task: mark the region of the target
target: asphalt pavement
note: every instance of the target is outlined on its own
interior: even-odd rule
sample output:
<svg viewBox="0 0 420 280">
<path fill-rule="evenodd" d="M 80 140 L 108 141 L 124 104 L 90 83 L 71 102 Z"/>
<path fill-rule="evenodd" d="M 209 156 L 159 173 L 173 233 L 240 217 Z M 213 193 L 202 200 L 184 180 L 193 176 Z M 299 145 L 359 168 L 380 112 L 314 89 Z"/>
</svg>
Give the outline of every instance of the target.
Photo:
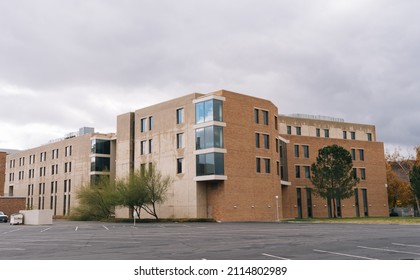
<svg viewBox="0 0 420 280">
<path fill-rule="evenodd" d="M 123 224 L 92 222 L 54 221 L 53 225 L 36 226 L 0 224 L 0 259 L 7 260 L 201 260 L 320 260 L 383 260 L 420 259 L 420 225 L 388 225 L 305 223 L 265 223 L 261 222 L 249 223 L 165 223 Z"/>
</svg>

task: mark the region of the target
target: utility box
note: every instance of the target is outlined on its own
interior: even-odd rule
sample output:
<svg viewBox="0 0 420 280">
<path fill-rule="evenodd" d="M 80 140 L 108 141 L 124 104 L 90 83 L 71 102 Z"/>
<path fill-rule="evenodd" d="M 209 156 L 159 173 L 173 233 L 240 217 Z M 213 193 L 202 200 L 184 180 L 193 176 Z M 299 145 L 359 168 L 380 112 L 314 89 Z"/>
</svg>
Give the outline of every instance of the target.
<svg viewBox="0 0 420 280">
<path fill-rule="evenodd" d="M 25 221 L 24 221 L 26 225 L 51 225 L 53 222 L 53 210 L 22 210 L 18 212 L 24 215 L 24 217 Z"/>
<path fill-rule="evenodd" d="M 10 220 L 10 225 L 20 225 L 24 223 L 24 215 L 21 213 L 15 213 L 11 215 Z"/>
</svg>

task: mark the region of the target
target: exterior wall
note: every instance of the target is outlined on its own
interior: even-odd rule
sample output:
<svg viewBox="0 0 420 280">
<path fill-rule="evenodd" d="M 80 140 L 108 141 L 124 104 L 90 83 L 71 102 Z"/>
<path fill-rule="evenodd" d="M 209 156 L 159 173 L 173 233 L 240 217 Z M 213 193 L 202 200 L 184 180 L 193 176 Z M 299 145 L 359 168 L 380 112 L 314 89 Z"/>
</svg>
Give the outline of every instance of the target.
<svg viewBox="0 0 420 280">
<path fill-rule="evenodd" d="M 226 98 L 223 105 L 224 119 L 226 126 L 224 134 L 225 147 L 227 152 L 225 156 L 225 173 L 227 180 L 220 182 L 207 182 L 209 216 L 217 220 L 227 221 L 276 220 L 277 215 L 276 208 L 276 195 L 280 197 L 280 178 L 276 171 L 279 155 L 276 149 L 276 140 L 278 133 L 275 122 L 279 110 L 269 101 L 226 91 L 216 92 Z M 266 173 L 263 159 L 270 159 L 270 173 Z M 268 125 L 263 124 L 262 110 L 268 111 Z M 269 149 L 264 148 L 263 134 L 269 135 Z M 256 172 L 256 157 L 261 158 L 261 173 Z M 259 121 L 258 125 L 254 119 L 254 108 L 259 110 Z M 260 133 L 260 148 L 256 148 L 256 133 Z"/>
<path fill-rule="evenodd" d="M 374 127 L 365 125 L 353 125 L 345 123 L 329 122 L 323 121 L 318 123 L 307 119 L 298 120 L 294 119 L 292 123 L 290 119 L 281 117 L 282 127 L 286 124 L 290 124 L 300 126 L 299 120 L 303 123 L 312 122 L 310 129 L 314 131 L 316 127 L 327 127 L 335 132 L 335 140 L 330 133 L 330 138 L 309 136 L 287 135 L 282 134 L 281 137 L 289 141 L 285 155 L 287 158 L 287 172 L 291 185 L 287 186 L 282 186 L 282 196 L 283 218 L 292 218 L 299 217 L 298 210 L 297 188 L 301 188 L 302 214 L 303 219 L 309 216 L 307 188 L 313 188 L 309 179 L 305 178 L 303 166 L 309 166 L 315 161 L 318 154 L 318 150 L 326 146 L 336 144 L 343 147 L 349 151 L 354 149 L 356 153 L 356 157 L 353 163 L 353 167 L 357 169 L 357 174 L 360 179 L 361 173 L 360 169 L 364 168 L 366 172 L 366 179 L 361 181 L 356 188 L 358 192 L 359 202 L 359 214 L 357 214 L 357 204 L 354 196 L 341 202 L 342 217 L 369 216 L 388 216 L 388 210 L 384 150 L 383 143 L 379 142 L 368 141 L 364 136 L 367 133 L 373 133 L 374 140 L 376 138 L 374 134 Z M 328 217 L 328 210 L 327 201 L 312 194 L 312 207 L 313 217 Z M 343 130 L 352 131 L 356 131 L 356 140 L 340 139 Z M 368 212 L 365 214 L 362 192 L 364 188 L 367 192 L 367 206 Z M 309 146 L 309 158 L 305 158 L 303 152 L 303 145 Z M 301 178 L 296 178 L 296 174 L 295 170 L 296 166 L 300 166 Z M 295 145 L 299 145 L 299 157 L 295 157 Z M 364 160 L 360 159 L 359 150 L 364 150 Z M 357 140 L 358 136 L 363 140 Z"/>
<path fill-rule="evenodd" d="M 14 192 L 5 194 L 11 196 L 26 197 L 26 209 L 54 209 L 54 215 L 68 215 L 73 207 L 78 205 L 76 197 L 77 191 L 85 184 L 90 182 L 91 172 L 91 138 L 102 138 L 109 139 L 113 136 L 95 133 L 90 133 L 80 136 L 63 139 L 55 142 L 31 149 L 11 154 L 7 156 L 6 167 L 6 185 L 5 190 Z"/>
<path fill-rule="evenodd" d="M 11 214 L 17 213 L 21 210 L 25 209 L 26 207 L 26 201 L 25 197 L 0 197 L 0 210 L 10 217 Z"/>
<path fill-rule="evenodd" d="M 4 195 L 5 180 L 6 178 L 5 174 L 6 170 L 6 152 L 1 152 L 0 150 L 0 197 Z"/>
</svg>

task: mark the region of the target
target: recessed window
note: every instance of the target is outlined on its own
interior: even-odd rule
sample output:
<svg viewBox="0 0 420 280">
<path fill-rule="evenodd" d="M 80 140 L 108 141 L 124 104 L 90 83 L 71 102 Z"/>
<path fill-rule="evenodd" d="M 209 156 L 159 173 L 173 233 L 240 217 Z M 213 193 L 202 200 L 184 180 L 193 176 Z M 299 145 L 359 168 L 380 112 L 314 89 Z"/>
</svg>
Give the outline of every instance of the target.
<svg viewBox="0 0 420 280">
<path fill-rule="evenodd" d="M 183 113 L 184 109 L 182 108 L 180 108 L 176 110 L 176 116 L 177 124 L 179 124 L 183 123 Z"/>
<path fill-rule="evenodd" d="M 309 147 L 310 146 L 306 145 L 301 146 L 303 147 L 304 156 L 305 158 L 309 158 Z"/>
<path fill-rule="evenodd" d="M 144 140 L 140 142 L 140 154 L 143 155 L 146 153 L 146 140 Z"/>
<path fill-rule="evenodd" d="M 353 168 L 353 178 L 356 179 L 357 179 L 357 169 L 355 168 Z"/>
<path fill-rule="evenodd" d="M 287 126 L 287 134 L 290 135 L 292 134 L 292 130 L 291 126 Z"/>
<path fill-rule="evenodd" d="M 351 138 L 353 140 L 357 139 L 356 138 L 356 133 L 354 132 L 350 132 Z"/>
<path fill-rule="evenodd" d="M 177 174 L 179 174 L 183 173 L 183 158 L 178 158 L 177 161 Z"/>
<path fill-rule="evenodd" d="M 299 153 L 299 145 L 294 145 L 294 153 L 295 157 L 299 157 L 300 156 Z"/>
<path fill-rule="evenodd" d="M 257 173 L 261 173 L 261 158 L 256 158 L 256 171 Z"/>
<path fill-rule="evenodd" d="M 263 117 L 263 121 L 264 125 L 268 125 L 269 123 L 269 112 L 264 110 L 262 111 Z"/>
<path fill-rule="evenodd" d="M 297 178 L 301 178 L 300 170 L 300 166 L 296 165 L 298 166 L 295 166 L 295 177 Z"/>
<path fill-rule="evenodd" d="M 265 158 L 264 160 L 265 166 L 265 173 L 269 174 L 270 172 L 271 174 L 271 163 L 270 159 Z"/>
<path fill-rule="evenodd" d="M 254 120 L 256 124 L 259 124 L 259 109 L 254 109 Z"/>
<path fill-rule="evenodd" d="M 343 139 L 347 139 L 347 131 L 343 131 Z"/>
<path fill-rule="evenodd" d="M 152 152 L 152 146 L 153 142 L 152 139 L 149 139 L 148 143 L 149 141 L 149 154 L 153 153 Z"/>
<path fill-rule="evenodd" d="M 309 179 L 310 177 L 310 166 L 304 166 L 305 178 Z"/>
<path fill-rule="evenodd" d="M 301 135 L 301 127 L 296 127 L 296 135 Z"/>
<path fill-rule="evenodd" d="M 260 133 L 255 133 L 255 138 L 256 148 L 260 148 Z"/>
<path fill-rule="evenodd" d="M 320 137 L 320 133 L 321 135 L 320 130 L 319 128 L 316 128 L 316 137 Z"/>
<path fill-rule="evenodd" d="M 325 138 L 329 138 L 329 129 L 324 129 L 324 136 Z"/>
<path fill-rule="evenodd" d="M 274 118 L 275 130 L 278 130 L 278 117 L 276 116 L 274 116 Z"/>
<path fill-rule="evenodd" d="M 372 133 L 367 133 L 367 135 L 368 141 L 372 141 Z"/>
<path fill-rule="evenodd" d="M 149 131 L 151 131 L 153 127 L 153 116 L 150 116 L 149 119 Z"/>
<path fill-rule="evenodd" d="M 269 149 L 270 147 L 270 139 L 268 134 L 263 134 L 264 143 L 264 147 L 265 149 Z"/>
<path fill-rule="evenodd" d="M 355 149 L 351 149 L 351 152 L 352 160 L 356 160 L 356 153 Z"/>
<path fill-rule="evenodd" d="M 360 161 L 364 161 L 364 150 L 363 149 L 359 149 L 359 157 Z"/>
<path fill-rule="evenodd" d="M 141 132 L 145 132 L 146 130 L 146 118 L 142 118 L 140 122 L 140 130 Z"/>
<path fill-rule="evenodd" d="M 366 172 L 365 168 L 361 168 L 360 171 L 361 180 L 366 180 Z"/>
<path fill-rule="evenodd" d="M 177 136 L 177 149 L 180 149 L 184 147 L 183 144 L 183 133 L 178 133 Z"/>
</svg>

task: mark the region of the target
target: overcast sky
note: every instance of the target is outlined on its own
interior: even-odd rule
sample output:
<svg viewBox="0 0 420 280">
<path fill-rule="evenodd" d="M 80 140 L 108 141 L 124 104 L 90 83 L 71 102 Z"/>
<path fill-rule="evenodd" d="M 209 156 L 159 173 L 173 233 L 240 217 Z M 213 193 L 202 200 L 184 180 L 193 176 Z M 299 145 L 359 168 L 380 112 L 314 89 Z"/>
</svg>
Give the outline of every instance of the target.
<svg viewBox="0 0 420 280">
<path fill-rule="evenodd" d="M 24 149 L 38 146 L 84 126 L 94 126 L 98 132 L 115 132 L 116 115 L 195 92 L 206 93 L 221 89 L 225 89 L 272 100 L 282 114 L 301 113 L 339 117 L 351 122 L 373 124 L 377 127 L 378 140 L 386 143 L 387 148 L 398 146 L 407 149 L 419 144 L 420 126 L 420 1 L 370 0 L 333 0 L 327 1 L 301 0 L 240 0 L 236 1 L 158 0 L 67 0 L 10 1 L 0 0 L 0 148 Z"/>
</svg>

